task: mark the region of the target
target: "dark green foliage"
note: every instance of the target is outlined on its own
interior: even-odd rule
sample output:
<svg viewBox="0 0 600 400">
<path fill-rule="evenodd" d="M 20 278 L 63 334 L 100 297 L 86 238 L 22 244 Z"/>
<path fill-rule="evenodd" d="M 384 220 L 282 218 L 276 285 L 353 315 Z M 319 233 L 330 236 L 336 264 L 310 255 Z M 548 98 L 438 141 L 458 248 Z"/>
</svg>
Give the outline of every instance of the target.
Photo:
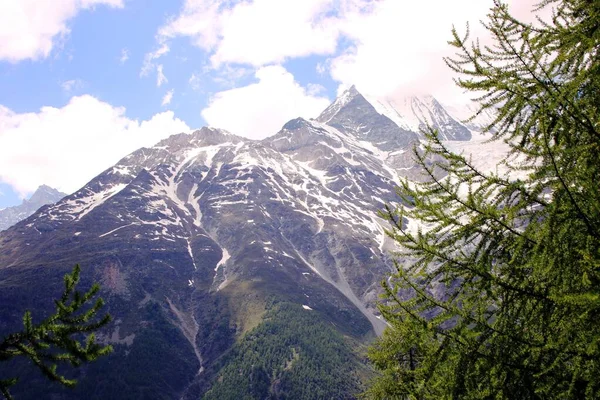
<svg viewBox="0 0 600 400">
<path fill-rule="evenodd" d="M 199 366 L 191 348 L 181 345 L 187 341 L 181 333 L 167 318 L 164 311 L 158 303 L 150 302 L 137 311 L 145 325 L 144 329 L 137 332 L 132 345 L 116 345 L 114 354 L 91 365 L 85 371 L 85 377 L 74 391 L 74 398 L 99 399 L 172 399 L 174 393 L 180 393 L 193 378 L 198 370 Z M 160 361 L 170 359 L 178 361 L 166 364 Z"/>
<path fill-rule="evenodd" d="M 111 346 L 104 346 L 98 343 L 93 332 L 105 325 L 111 320 L 108 314 L 98 318 L 97 314 L 104 304 L 102 298 L 93 299 L 99 290 L 99 286 L 95 284 L 85 294 L 76 290 L 80 275 L 80 268 L 77 264 L 71 273 L 64 276 L 65 289 L 61 298 L 55 301 L 56 309 L 55 313 L 40 323 L 35 324 L 29 311 L 24 314 L 23 321 L 24 327 L 23 331 L 9 335 L 0 342 L 0 361 L 8 361 L 18 357 L 23 357 L 28 359 L 49 379 L 68 387 L 75 387 L 76 380 L 67 378 L 57 368 L 61 366 L 67 366 L 78 367 L 84 363 L 88 363 L 112 351 Z M 8 389 L 18 382 L 18 378 L 0 379 L 0 393 L 7 399 L 12 399 Z"/>
<path fill-rule="evenodd" d="M 398 192 L 408 206 L 386 212 L 393 226 L 389 233 L 403 248 L 397 259 L 407 260 L 385 285 L 387 302 L 380 309 L 392 326 L 371 350 L 371 359 L 382 372 L 367 394 L 373 398 L 507 398 L 511 399 L 600 398 L 600 76 L 600 2 L 587 0 L 544 1 L 543 5 L 556 7 L 552 22 L 531 27 L 510 17 L 507 6 L 497 0 L 486 25 L 495 42 L 487 48 L 454 34 L 452 45 L 458 49 L 457 59 L 446 60 L 448 65 L 464 77 L 457 82 L 463 88 L 478 93 L 482 110 L 495 110 L 497 117 L 490 127 L 497 132 L 495 140 L 504 140 L 513 150 L 506 164 L 513 177 L 478 171 L 467 158 L 449 152 L 432 131 L 425 152 L 415 153 L 431 180 L 418 186 L 405 181 Z M 431 229 L 411 233 L 401 224 L 404 217 L 428 223 Z M 440 169 L 448 174 L 440 179 Z"/>
<path fill-rule="evenodd" d="M 323 321 L 317 311 L 305 310 L 301 306 L 289 303 L 275 303 L 270 306 L 262 323 L 245 335 L 222 362 L 223 368 L 218 372 L 216 380 L 210 391 L 205 394 L 204 399 L 292 399 L 296 400 L 309 399 L 347 399 L 352 398 L 361 389 L 357 371 L 360 367 L 358 359 L 351 348 L 347 338 L 342 337 L 330 324 Z"/>
</svg>

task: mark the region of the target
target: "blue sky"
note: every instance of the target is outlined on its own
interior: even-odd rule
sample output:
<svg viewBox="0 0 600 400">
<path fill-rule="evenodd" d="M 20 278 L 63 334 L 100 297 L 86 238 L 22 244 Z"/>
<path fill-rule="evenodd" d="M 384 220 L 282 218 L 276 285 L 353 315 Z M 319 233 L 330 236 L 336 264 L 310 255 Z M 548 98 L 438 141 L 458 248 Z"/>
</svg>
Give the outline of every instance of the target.
<svg viewBox="0 0 600 400">
<path fill-rule="evenodd" d="M 459 28 L 469 21 L 474 24 L 486 14 L 492 0 L 423 0 L 419 2 L 402 0 L 65 0 L 1 0 L 0 5 L 0 208 L 18 204 L 42 183 L 70 193 L 133 150 L 177 133 L 210 124 L 256 140 L 275 134 L 286 121 L 297 116 L 315 117 L 341 90 L 355 83 L 361 92 L 381 97 L 391 98 L 429 92 L 449 103 L 460 97 L 452 83 L 450 72 L 443 65 L 442 57 L 452 54 L 446 43 L 453 23 Z M 514 11 L 525 14 L 534 0 L 514 0 Z"/>
</svg>

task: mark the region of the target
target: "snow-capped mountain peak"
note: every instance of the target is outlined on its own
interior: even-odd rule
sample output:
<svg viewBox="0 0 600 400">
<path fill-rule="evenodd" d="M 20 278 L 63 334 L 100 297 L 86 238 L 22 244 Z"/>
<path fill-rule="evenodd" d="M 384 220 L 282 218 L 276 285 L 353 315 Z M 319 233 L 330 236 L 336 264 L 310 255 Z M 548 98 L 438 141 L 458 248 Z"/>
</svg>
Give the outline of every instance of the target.
<svg viewBox="0 0 600 400">
<path fill-rule="evenodd" d="M 327 123 L 344 107 L 358 96 L 362 96 L 353 84 L 351 87 L 347 89 L 340 95 L 336 99 L 332 104 L 323 111 L 317 119 L 318 121 L 323 123 Z"/>
<path fill-rule="evenodd" d="M 422 132 L 430 126 L 437 130 L 443 140 L 471 140 L 471 130 L 458 119 L 449 113 L 443 105 L 431 95 L 423 95 L 419 96 L 409 95 L 402 97 L 390 99 L 361 94 L 355 86 L 351 86 L 338 97 L 317 119 L 319 122 L 338 127 L 342 125 L 348 130 L 351 124 L 346 121 L 342 124 L 340 120 L 347 120 L 350 115 L 358 124 L 354 127 L 354 131 L 359 132 L 361 127 L 373 125 L 374 121 L 378 120 L 377 125 L 387 125 L 391 122 L 404 133 L 406 139 L 399 142 L 393 141 L 385 145 L 388 149 L 394 145 L 406 146 L 416 138 L 422 137 Z M 412 133 L 413 137 L 409 139 L 408 133 Z M 389 125 L 386 130 L 391 131 Z M 380 134 L 377 140 L 381 141 Z"/>
<path fill-rule="evenodd" d="M 466 103 L 468 104 L 453 105 L 443 104 L 443 107 L 454 117 L 467 127 L 474 132 L 487 133 L 493 133 L 496 131 L 491 126 L 497 118 L 492 109 L 480 110 L 479 107 L 474 103 Z"/>
<path fill-rule="evenodd" d="M 390 99 L 381 99 L 373 97 L 366 97 L 379 113 L 388 117 L 402 128 L 422 135 L 422 131 L 429 126 L 437 130 L 443 140 L 460 140 L 458 141 L 470 140 L 471 136 L 470 129 L 466 126 L 457 118 L 450 114 L 446 108 L 436 99 L 431 95 L 424 95 L 418 96 L 410 95 L 402 98 Z"/>
<path fill-rule="evenodd" d="M 46 185 L 41 185 L 32 195 L 29 199 L 25 199 L 21 205 L 5 208 L 0 210 L 0 231 L 6 229 L 31 215 L 41 207 L 48 204 L 54 203 L 67 195 L 59 191 Z"/>
</svg>

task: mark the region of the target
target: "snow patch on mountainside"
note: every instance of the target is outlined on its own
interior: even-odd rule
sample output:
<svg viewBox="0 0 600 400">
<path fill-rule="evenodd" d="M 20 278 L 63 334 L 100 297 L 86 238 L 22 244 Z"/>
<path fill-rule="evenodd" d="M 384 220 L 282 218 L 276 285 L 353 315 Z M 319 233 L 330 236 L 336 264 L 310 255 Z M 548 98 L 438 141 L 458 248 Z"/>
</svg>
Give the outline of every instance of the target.
<svg viewBox="0 0 600 400">
<path fill-rule="evenodd" d="M 445 109 L 455 118 L 473 131 L 478 132 L 483 132 L 483 128 L 493 123 L 496 117 L 493 111 L 489 109 L 482 111 L 477 115 L 476 115 L 480 108 L 474 103 L 467 103 L 469 104 L 454 105 L 442 104 Z M 465 122 L 473 117 L 476 116 L 470 122 Z"/>
<path fill-rule="evenodd" d="M 469 141 L 444 141 L 444 145 L 451 151 L 457 154 L 461 154 L 470 159 L 475 167 L 484 172 L 497 172 L 501 175 L 508 174 L 508 167 L 503 163 L 506 159 L 511 147 L 502 140 L 490 140 L 494 137 L 490 134 L 477 134 Z"/>
<path fill-rule="evenodd" d="M 336 113 L 354 99 L 357 94 L 359 94 L 354 85 L 346 90 L 323 112 L 319 118 L 320 122 L 326 123 L 330 121 Z"/>
<path fill-rule="evenodd" d="M 107 236 L 115 232 L 127 227 L 134 225 L 136 225 L 136 223 L 129 223 L 131 224 L 124 225 L 116 228 L 103 234 L 99 235 L 100 238 L 103 237 Z M 76 236 L 78 236 L 77 234 L 76 232 Z"/>
<path fill-rule="evenodd" d="M 231 257 L 229 252 L 224 248 L 222 248 L 222 257 L 221 259 L 217 264 L 214 270 L 217 271 L 218 271 L 220 267 L 224 266 Z"/>
<path fill-rule="evenodd" d="M 65 204 L 69 209 L 70 214 L 76 219 L 79 220 L 125 188 L 128 184 L 121 183 L 99 192 L 92 194 L 88 196 L 76 199 L 68 200 Z"/>
<path fill-rule="evenodd" d="M 189 237 L 186 240 L 188 253 L 190 257 L 195 270 L 197 270 L 197 266 L 195 260 L 194 254 L 192 248 Z"/>
<path fill-rule="evenodd" d="M 421 121 L 417 116 L 412 106 L 411 98 L 405 98 L 404 100 L 392 102 L 365 95 L 366 100 L 375 108 L 378 113 L 387 117 L 395 123 L 401 128 L 418 133 Z"/>
</svg>

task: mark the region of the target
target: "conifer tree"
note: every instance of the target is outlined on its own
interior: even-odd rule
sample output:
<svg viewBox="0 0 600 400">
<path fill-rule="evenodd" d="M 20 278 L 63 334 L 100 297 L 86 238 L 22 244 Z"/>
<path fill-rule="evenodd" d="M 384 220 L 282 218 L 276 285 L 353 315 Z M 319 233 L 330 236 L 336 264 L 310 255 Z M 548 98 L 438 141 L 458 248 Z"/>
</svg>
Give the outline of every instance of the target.
<svg viewBox="0 0 600 400">
<path fill-rule="evenodd" d="M 458 54 L 445 63 L 460 75 L 456 84 L 478 96 L 479 112 L 489 110 L 497 116 L 487 129 L 495 133 L 493 140 L 504 140 L 512 149 L 505 163 L 509 175 L 478 170 L 469 158 L 449 151 L 431 129 L 425 151 L 414 153 L 430 180 L 420 185 L 404 181 L 398 191 L 406 206 L 384 212 L 392 225 L 388 233 L 403 249 L 396 256 L 396 272 L 384 283 L 385 297 L 380 309 L 391 326 L 371 349 L 370 357 L 381 373 L 366 395 L 371 398 L 386 399 L 500 398 L 505 399 L 600 398 L 600 186 L 600 0 L 544 0 L 538 6 L 553 8 L 551 21 L 528 24 L 511 17 L 507 5 L 496 0 L 484 24 L 494 41 L 485 46 L 454 30 L 452 43 Z M 418 231 L 406 229 L 405 217 L 422 223 Z"/>
<path fill-rule="evenodd" d="M 0 342 L 0 362 L 10 360 L 16 357 L 26 357 L 48 378 L 68 387 L 75 386 L 76 380 L 67 378 L 57 368 L 63 365 L 77 367 L 85 363 L 90 362 L 113 351 L 111 346 L 99 344 L 93 332 L 109 323 L 111 317 L 107 314 L 101 317 L 97 315 L 104 304 L 103 298 L 94 298 L 99 290 L 99 284 L 94 284 L 85 294 L 75 290 L 80 278 L 80 268 L 77 264 L 71 273 L 64 275 L 65 289 L 60 299 L 55 300 L 56 310 L 52 315 L 38 324 L 34 324 L 30 311 L 24 313 L 23 321 L 24 327 L 22 331 L 8 336 Z M 0 379 L 0 392 L 5 399 L 12 399 L 8 389 L 18 381 L 17 377 L 8 379 Z"/>
</svg>

